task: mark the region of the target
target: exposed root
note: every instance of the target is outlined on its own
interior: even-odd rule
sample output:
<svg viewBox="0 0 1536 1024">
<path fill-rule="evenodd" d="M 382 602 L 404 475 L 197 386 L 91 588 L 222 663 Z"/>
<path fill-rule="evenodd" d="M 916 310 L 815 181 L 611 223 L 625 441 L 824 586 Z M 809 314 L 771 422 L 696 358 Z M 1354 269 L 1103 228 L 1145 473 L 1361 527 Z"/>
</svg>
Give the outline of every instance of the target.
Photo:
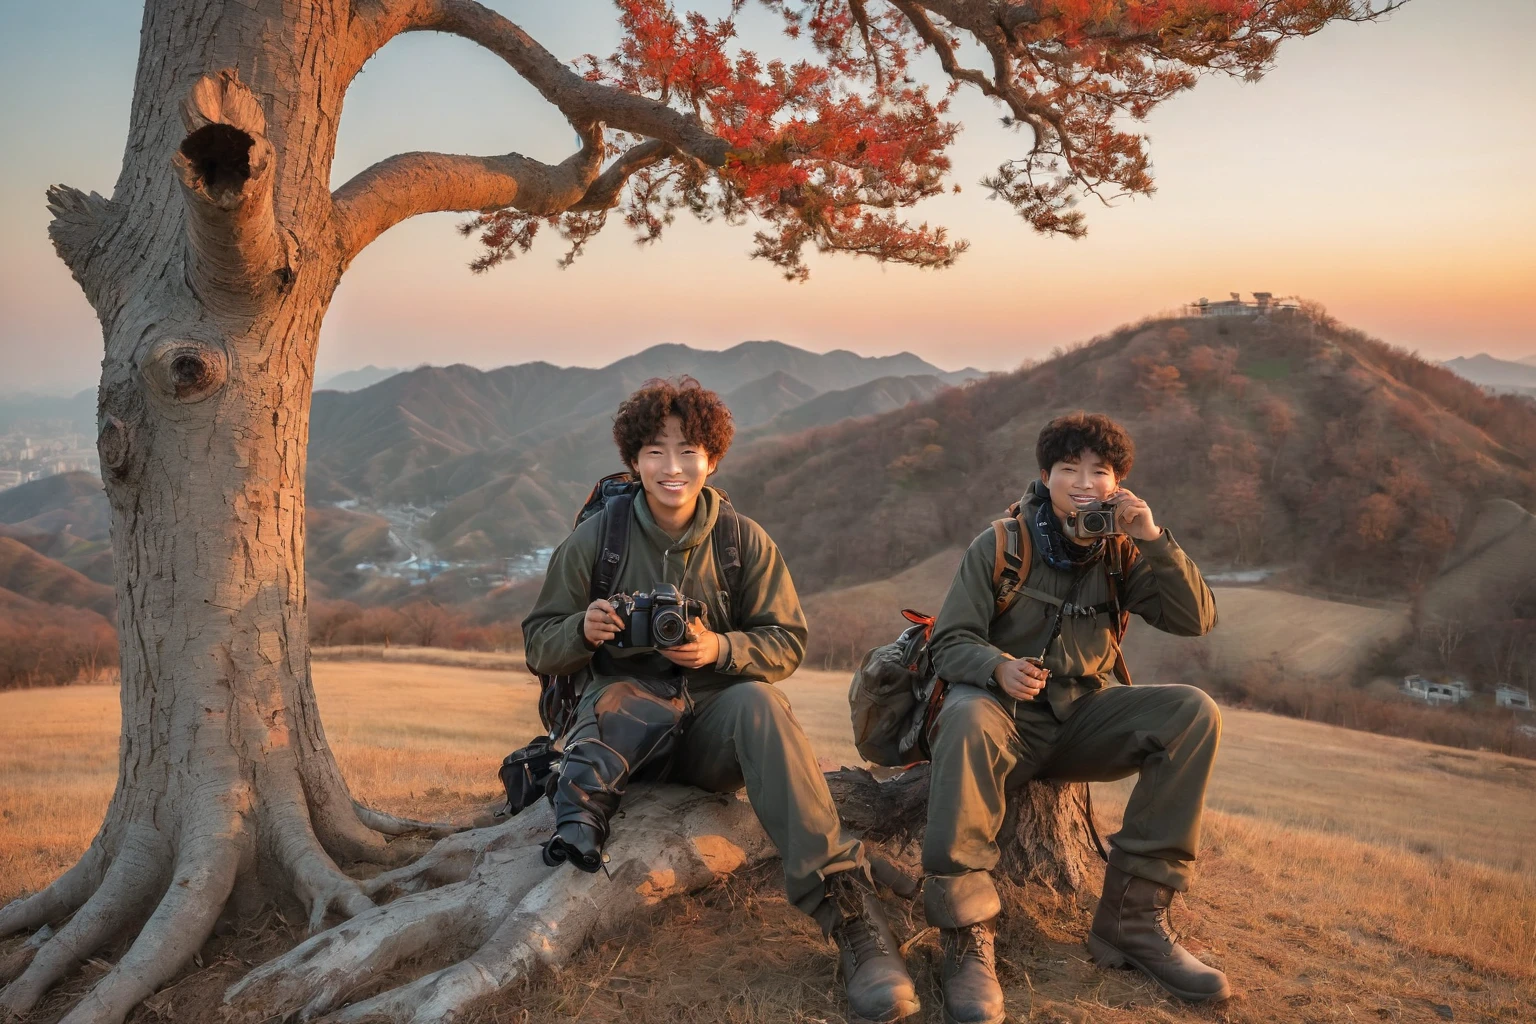
<svg viewBox="0 0 1536 1024">
<path fill-rule="evenodd" d="M 20 975 L 32 961 L 40 947 L 56 934 L 51 926 L 44 925 L 17 948 L 0 960 L 0 988 L 8 984 Z"/>
<path fill-rule="evenodd" d="M 162 900 L 126 954 L 65 1018 L 60 1024 L 119 1024 L 131 1009 L 165 983 L 200 949 L 212 930 L 234 886 L 245 845 L 245 821 L 239 814 L 234 814 L 219 827 L 205 830 L 191 824 L 187 825 L 175 872 Z"/>
<path fill-rule="evenodd" d="M 436 843 L 431 850 L 410 865 L 380 874 L 362 883 L 362 890 L 372 897 L 389 890 L 416 892 L 468 879 L 480 859 L 489 851 L 541 844 L 552 828 L 553 818 L 547 803 L 541 801 L 518 816 L 495 826 L 457 833 Z"/>
<path fill-rule="evenodd" d="M 249 1020 L 296 1014 L 303 1019 L 331 1011 L 371 978 L 418 953 L 454 940 L 484 943 L 464 961 L 341 1010 L 333 1020 L 453 1021 L 468 1003 L 517 981 L 536 965 L 562 966 L 595 931 L 613 929 L 646 906 L 673 895 L 694 890 L 771 854 L 772 848 L 745 801 L 680 786 L 635 787 L 614 824 L 605 872 L 589 875 L 565 865 L 549 869 L 538 854 L 552 822 L 547 805 L 542 802 L 506 824 L 449 837 L 440 844 L 441 850 L 379 885 L 412 888 L 461 873 L 466 862 L 473 864 L 465 878 L 429 892 L 416 892 L 317 936 L 250 975 L 225 995 L 237 1018 Z"/>
<path fill-rule="evenodd" d="M 274 824 L 273 831 L 278 832 L 272 839 L 279 861 L 288 871 L 296 893 L 309 907 L 309 929 L 311 933 L 321 930 L 327 914 L 333 907 L 350 918 L 373 908 L 372 902 L 363 893 L 357 881 L 344 874 L 321 847 L 306 821 L 285 820 Z"/>
<path fill-rule="evenodd" d="M 43 890 L 29 896 L 13 900 L 0 909 L 0 939 L 20 931 L 35 929 L 57 921 L 81 907 L 101 884 L 107 868 L 107 857 L 99 836 L 77 863 Z"/>
<path fill-rule="evenodd" d="M 20 976 L 0 992 L 0 1008 L 19 1015 L 29 1012 L 53 984 L 144 913 L 149 900 L 162 891 L 169 871 L 168 852 L 154 831 L 142 827 L 131 830 L 99 887 L 64 927 L 40 946 Z"/>
<path fill-rule="evenodd" d="M 360 821 L 369 828 L 386 835 L 399 836 L 410 834 L 419 834 L 429 838 L 440 839 L 463 830 L 449 822 L 429 823 L 399 817 L 370 808 L 355 801 L 353 805 Z"/>
</svg>

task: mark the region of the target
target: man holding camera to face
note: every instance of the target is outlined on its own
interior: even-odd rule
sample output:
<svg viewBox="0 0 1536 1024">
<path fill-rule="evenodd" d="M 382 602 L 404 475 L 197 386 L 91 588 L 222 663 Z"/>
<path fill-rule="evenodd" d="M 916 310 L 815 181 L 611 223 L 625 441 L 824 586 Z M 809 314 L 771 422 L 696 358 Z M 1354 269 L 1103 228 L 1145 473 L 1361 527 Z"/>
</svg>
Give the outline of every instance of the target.
<svg viewBox="0 0 1536 1024">
<path fill-rule="evenodd" d="M 1107 877 L 1087 942 L 1094 959 L 1103 966 L 1136 966 L 1173 995 L 1193 1003 L 1223 999 L 1230 993 L 1226 977 L 1180 947 L 1166 917 L 1173 894 L 1188 888 L 1196 855 L 1204 793 L 1220 737 L 1220 714 L 1206 693 L 1192 686 L 1131 686 L 1118 647 L 1127 614 L 1135 613 L 1157 628 L 1179 635 L 1202 636 L 1217 622 L 1214 600 L 1199 571 L 1142 500 L 1121 485 L 1133 462 L 1133 444 L 1124 429 L 1105 416 L 1079 413 L 1052 420 L 1039 435 L 1036 452 L 1040 475 L 1013 510 L 968 547 L 938 617 L 930 646 L 935 671 L 949 686 L 931 737 L 932 775 L 923 857 L 926 918 L 940 929 L 946 1021 L 952 1024 L 996 1024 L 1004 1019 L 1003 996 L 995 975 L 993 942 L 1000 901 L 989 872 L 997 865 L 1007 790 L 1033 778 L 1103 782 L 1140 774 L 1119 831 L 1109 838 Z M 1029 553 L 1000 577 L 1006 551 Z"/>
<path fill-rule="evenodd" d="M 553 554 L 537 604 L 524 622 L 526 661 L 534 672 L 582 679 L 581 696 L 565 739 L 554 796 L 556 830 L 545 849 L 545 862 L 599 871 L 611 817 L 633 777 L 657 778 L 726 793 L 746 786 L 748 800 L 782 857 L 788 901 L 816 919 L 839 946 L 850 1008 L 857 1019 L 887 1022 L 918 1012 L 919 1000 L 875 895 L 863 844 L 843 834 L 838 813 L 807 737 L 774 682 L 793 673 L 804 654 L 808 627 L 785 562 L 762 527 L 735 512 L 722 492 L 706 485 L 733 438 L 732 418 L 719 396 L 686 377 L 677 382 L 652 380 L 620 405 L 612 431 L 623 461 L 639 484 L 580 524 Z M 611 586 L 593 587 L 596 570 L 611 574 Z"/>
</svg>

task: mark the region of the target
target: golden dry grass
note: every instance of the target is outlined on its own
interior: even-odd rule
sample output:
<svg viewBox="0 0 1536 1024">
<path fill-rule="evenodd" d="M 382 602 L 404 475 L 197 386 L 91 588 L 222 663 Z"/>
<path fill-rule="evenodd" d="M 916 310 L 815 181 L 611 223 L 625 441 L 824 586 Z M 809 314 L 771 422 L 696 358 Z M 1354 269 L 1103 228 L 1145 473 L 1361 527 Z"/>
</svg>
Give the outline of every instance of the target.
<svg viewBox="0 0 1536 1024">
<path fill-rule="evenodd" d="M 1011 893 L 1003 945 L 1010 1009 L 1016 1020 L 1136 1022 L 1185 1020 L 1315 1022 L 1338 1020 L 1440 1021 L 1445 1006 L 1457 1020 L 1536 1021 L 1536 764 L 1230 709 L 1212 792 L 1201 879 L 1181 914 L 1211 960 L 1233 974 L 1240 996 L 1222 1010 L 1188 1010 L 1169 1004 L 1132 976 L 1098 972 L 1083 960 L 1083 909 L 1023 892 Z M 843 1021 L 831 960 L 814 929 L 779 899 L 772 867 L 674 904 L 586 952 L 573 970 L 520 988 L 482 1011 L 484 1021 Z M 497 795 L 494 770 L 502 755 L 534 732 L 536 687 L 525 673 L 378 661 L 316 662 L 316 692 L 342 768 L 359 797 L 385 809 L 423 816 L 468 816 Z M 117 698 L 114 687 L 86 686 L 0 694 L 0 902 L 45 884 L 85 848 L 110 795 L 116 764 Z M 846 710 L 846 674 L 802 672 L 783 686 L 827 765 L 853 760 Z M 1098 787 L 1101 824 L 1111 827 L 1129 783 Z M 916 958 L 929 1007 L 938 1006 L 925 939 Z M 895 912 L 920 927 L 920 910 L 893 902 Z"/>
<path fill-rule="evenodd" d="M 1272 661 L 1301 674 L 1347 677 L 1376 644 L 1401 636 L 1409 626 L 1407 608 L 1399 605 L 1373 606 L 1330 600 L 1261 587 L 1213 587 L 1220 617 L 1219 626 L 1207 636 L 1196 639 L 1175 637 L 1133 619 L 1125 644 L 1126 658 L 1132 667 L 1147 666 L 1145 670 L 1170 682 L 1177 681 L 1180 669 L 1197 653 L 1213 668 L 1234 669 L 1253 662 Z"/>
</svg>

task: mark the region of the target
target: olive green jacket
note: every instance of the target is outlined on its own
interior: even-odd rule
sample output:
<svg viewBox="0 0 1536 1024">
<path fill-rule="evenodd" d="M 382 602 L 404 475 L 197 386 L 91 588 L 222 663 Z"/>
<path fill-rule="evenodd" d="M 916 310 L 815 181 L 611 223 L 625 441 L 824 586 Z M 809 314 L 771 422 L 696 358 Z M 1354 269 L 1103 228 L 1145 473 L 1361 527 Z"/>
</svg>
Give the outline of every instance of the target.
<svg viewBox="0 0 1536 1024">
<path fill-rule="evenodd" d="M 706 626 L 723 637 L 716 665 L 686 672 L 691 691 L 714 690 L 745 678 L 773 683 L 793 673 L 803 658 L 808 633 L 806 620 L 787 567 L 775 544 L 758 524 L 741 515 L 741 568 L 738 590 L 727 598 L 710 539 L 721 501 L 714 488 L 704 488 L 693 522 L 683 537 L 675 541 L 656 524 L 642 493 L 634 500 L 627 550 L 616 577 L 616 592 L 646 591 L 659 583 L 672 583 L 686 596 L 704 603 Z M 553 553 L 537 603 L 523 623 L 526 660 L 532 671 L 553 675 L 576 674 L 584 670 L 599 684 L 618 678 L 674 678 L 685 672 L 652 649 L 617 649 L 606 643 L 594 650 L 586 645 L 582 630 L 593 566 L 604 528 L 604 515 L 596 515 L 581 524 Z"/>
<path fill-rule="evenodd" d="M 966 683 L 998 692 L 992 676 L 996 666 L 1010 657 L 1039 656 L 1047 642 L 1057 607 L 1023 595 L 1002 617 L 995 617 L 993 570 L 997 544 L 991 527 L 970 543 L 937 618 L 930 649 L 937 674 L 947 681 Z M 1198 569 L 1165 528 L 1157 539 L 1135 542 L 1140 554 L 1120 588 L 1120 605 L 1160 630 L 1178 635 L 1201 636 L 1214 627 L 1218 618 L 1214 598 Z M 1069 717 L 1072 702 L 1085 693 L 1119 681 L 1112 675 L 1115 647 L 1110 614 L 1091 617 L 1063 617 L 1061 633 L 1046 655 L 1045 664 L 1051 673 L 1045 695 L 1058 719 Z M 1033 545 L 1026 585 L 1064 599 L 1072 585 L 1073 575 L 1047 565 L 1037 545 Z M 1090 607 L 1109 600 L 1109 580 L 1102 558 L 1089 568 L 1072 602 Z M 1032 517 L 1040 502 L 1049 499 L 1042 486 L 1032 485 L 1025 498 L 1025 517 Z"/>
</svg>

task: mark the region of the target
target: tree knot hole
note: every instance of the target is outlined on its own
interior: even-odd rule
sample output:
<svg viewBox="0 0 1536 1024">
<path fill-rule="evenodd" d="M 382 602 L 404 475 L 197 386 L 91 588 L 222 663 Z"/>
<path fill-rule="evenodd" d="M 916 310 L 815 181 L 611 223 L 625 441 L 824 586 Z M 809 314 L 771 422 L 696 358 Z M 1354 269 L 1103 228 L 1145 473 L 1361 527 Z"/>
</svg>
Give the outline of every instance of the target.
<svg viewBox="0 0 1536 1024">
<path fill-rule="evenodd" d="M 147 377 L 158 392 L 184 403 L 199 401 L 218 390 L 224 383 L 227 376 L 226 358 L 216 345 L 204 342 L 179 339 L 172 339 L 155 346 L 144 368 Z"/>
<path fill-rule="evenodd" d="M 181 144 L 180 153 L 189 162 L 207 193 L 216 198 L 238 195 L 251 175 L 250 154 L 256 141 L 250 134 L 229 124 L 211 123 L 190 133 Z"/>
<path fill-rule="evenodd" d="M 172 382 L 179 397 L 184 397 L 186 393 L 197 389 L 206 382 L 210 375 L 209 366 L 195 353 L 182 353 L 174 358 L 171 364 Z"/>
</svg>

